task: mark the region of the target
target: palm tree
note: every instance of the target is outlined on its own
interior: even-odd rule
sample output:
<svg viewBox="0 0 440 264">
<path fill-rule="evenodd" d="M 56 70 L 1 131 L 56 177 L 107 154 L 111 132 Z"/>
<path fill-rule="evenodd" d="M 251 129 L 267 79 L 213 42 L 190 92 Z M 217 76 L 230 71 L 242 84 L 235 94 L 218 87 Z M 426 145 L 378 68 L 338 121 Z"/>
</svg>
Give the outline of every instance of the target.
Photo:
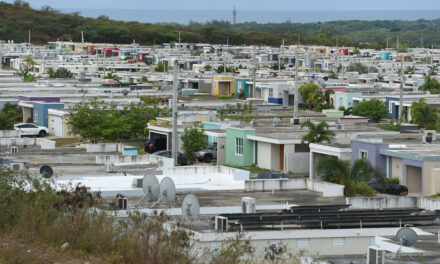
<svg viewBox="0 0 440 264">
<path fill-rule="evenodd" d="M 335 135 L 334 131 L 329 130 L 329 126 L 325 121 L 321 121 L 318 125 L 314 124 L 312 121 L 308 120 L 302 124 L 301 128 L 307 127 L 309 129 L 309 133 L 305 135 L 302 139 L 303 143 L 307 141 L 307 144 L 314 143 L 318 143 L 325 142 L 331 143 L 331 139 L 330 137 Z"/>
<path fill-rule="evenodd" d="M 410 109 L 413 121 L 415 123 L 420 127 L 422 127 L 426 129 L 435 129 L 437 118 L 438 120 L 437 109 L 431 109 L 431 107 L 427 104 L 426 104 L 424 99 L 420 99 L 419 102 L 415 102 L 411 105 L 411 109 Z"/>
<path fill-rule="evenodd" d="M 344 116 L 347 115 L 351 115 L 353 111 L 352 107 L 346 108 L 344 106 L 340 106 L 339 109 L 339 110 L 344 112 Z"/>
</svg>

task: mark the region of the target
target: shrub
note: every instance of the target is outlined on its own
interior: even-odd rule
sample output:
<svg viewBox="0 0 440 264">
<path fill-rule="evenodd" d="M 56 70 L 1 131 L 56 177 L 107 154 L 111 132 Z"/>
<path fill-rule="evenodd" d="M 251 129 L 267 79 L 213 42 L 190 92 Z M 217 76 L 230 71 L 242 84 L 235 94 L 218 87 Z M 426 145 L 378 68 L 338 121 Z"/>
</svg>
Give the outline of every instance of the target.
<svg viewBox="0 0 440 264">
<path fill-rule="evenodd" d="M 217 95 L 217 98 L 220 99 L 230 99 L 233 97 L 230 95 Z"/>
<path fill-rule="evenodd" d="M 352 180 L 345 180 L 344 183 L 345 188 L 344 189 L 344 196 L 349 197 L 354 197 L 356 193 L 356 189 L 355 182 Z"/>
<path fill-rule="evenodd" d="M 169 124 L 168 120 L 162 120 L 160 123 L 160 125 L 168 125 Z"/>
<path fill-rule="evenodd" d="M 208 93 L 208 91 L 203 89 L 201 89 L 197 92 L 200 93 Z"/>
<path fill-rule="evenodd" d="M 388 183 L 393 184 L 400 184 L 399 178 L 390 178 L 386 181 L 388 181 Z"/>
<path fill-rule="evenodd" d="M 155 120 L 151 120 L 149 123 L 152 125 L 157 125 L 157 121 Z"/>
<path fill-rule="evenodd" d="M 357 193 L 364 196 L 371 197 L 375 196 L 377 192 L 366 183 L 365 182 L 361 182 L 356 185 L 356 193 Z"/>
</svg>

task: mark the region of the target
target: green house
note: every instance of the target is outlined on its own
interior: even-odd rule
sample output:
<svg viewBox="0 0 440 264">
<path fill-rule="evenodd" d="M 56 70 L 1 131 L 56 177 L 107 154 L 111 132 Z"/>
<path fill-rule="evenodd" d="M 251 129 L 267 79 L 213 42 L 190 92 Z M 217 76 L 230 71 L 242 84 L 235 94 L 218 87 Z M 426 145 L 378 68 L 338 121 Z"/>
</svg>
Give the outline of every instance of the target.
<svg viewBox="0 0 440 264">
<path fill-rule="evenodd" d="M 247 137 L 249 135 L 255 135 L 255 129 L 251 128 L 226 128 L 226 163 L 231 165 L 240 166 L 248 166 L 254 163 L 254 141 L 248 140 Z"/>
</svg>

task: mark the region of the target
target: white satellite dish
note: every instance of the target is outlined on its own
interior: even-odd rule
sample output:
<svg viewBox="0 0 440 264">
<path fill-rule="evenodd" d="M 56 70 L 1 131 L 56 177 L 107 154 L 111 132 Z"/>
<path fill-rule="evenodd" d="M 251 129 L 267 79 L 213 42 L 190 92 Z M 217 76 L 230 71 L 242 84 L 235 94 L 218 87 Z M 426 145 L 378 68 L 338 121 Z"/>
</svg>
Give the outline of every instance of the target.
<svg viewBox="0 0 440 264">
<path fill-rule="evenodd" d="M 157 204 L 160 202 L 164 202 L 165 204 L 170 205 L 176 198 L 176 190 L 174 181 L 169 177 L 166 177 L 161 180 L 159 194 L 159 198 L 156 202 L 151 205 L 151 209 L 152 208 Z"/>
<path fill-rule="evenodd" d="M 418 236 L 416 232 L 412 229 L 408 227 L 404 227 L 400 229 L 399 229 L 396 235 L 396 240 L 403 246 L 411 247 L 412 246 L 417 242 L 418 238 Z"/>
<path fill-rule="evenodd" d="M 159 195 L 160 187 L 159 182 L 156 176 L 151 174 L 147 174 L 143 176 L 142 187 L 144 195 L 136 204 L 135 207 L 137 207 L 146 197 L 150 202 L 157 201 L 159 197 Z"/>
<path fill-rule="evenodd" d="M 159 182 L 156 176 L 151 174 L 145 174 L 143 178 L 143 183 L 142 183 L 144 195 L 150 200 L 148 201 L 154 201 L 158 200 L 160 187 Z"/>
<path fill-rule="evenodd" d="M 199 202 L 197 198 L 194 194 L 186 194 L 182 202 L 182 218 L 183 222 L 194 222 L 198 220 L 199 219 L 200 211 L 200 207 Z"/>
</svg>

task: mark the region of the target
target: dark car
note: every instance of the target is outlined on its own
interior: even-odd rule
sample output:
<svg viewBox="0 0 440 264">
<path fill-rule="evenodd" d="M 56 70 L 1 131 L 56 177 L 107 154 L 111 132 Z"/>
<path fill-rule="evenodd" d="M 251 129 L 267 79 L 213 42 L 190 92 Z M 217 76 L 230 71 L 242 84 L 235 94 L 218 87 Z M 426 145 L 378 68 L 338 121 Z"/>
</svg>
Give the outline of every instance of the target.
<svg viewBox="0 0 440 264">
<path fill-rule="evenodd" d="M 285 178 L 287 179 L 289 178 L 285 173 L 279 172 L 263 171 L 265 172 L 259 172 L 257 178 L 258 179 L 281 179 Z"/>
<path fill-rule="evenodd" d="M 152 153 L 157 152 L 162 150 L 166 150 L 167 146 L 167 142 L 166 138 L 157 138 L 159 139 L 149 140 L 146 144 L 145 142 L 144 148 L 145 152 L 150 153 Z"/>
<path fill-rule="evenodd" d="M 402 185 L 389 183 L 385 183 L 383 187 L 378 180 L 372 180 L 366 183 L 376 191 L 382 193 L 384 193 L 392 195 L 406 196 L 408 193 L 408 189 L 406 186 Z"/>
<path fill-rule="evenodd" d="M 161 151 L 160 151 L 152 153 L 152 155 L 155 155 L 168 158 L 172 158 L 172 151 L 168 150 L 163 150 Z M 183 153 L 177 152 L 177 164 L 182 166 L 187 165 L 187 160 Z"/>
<path fill-rule="evenodd" d="M 217 159 L 217 143 L 214 143 L 207 148 L 208 149 L 201 150 L 196 153 L 196 159 L 200 162 L 205 162 L 210 163 L 213 159 Z"/>
</svg>

